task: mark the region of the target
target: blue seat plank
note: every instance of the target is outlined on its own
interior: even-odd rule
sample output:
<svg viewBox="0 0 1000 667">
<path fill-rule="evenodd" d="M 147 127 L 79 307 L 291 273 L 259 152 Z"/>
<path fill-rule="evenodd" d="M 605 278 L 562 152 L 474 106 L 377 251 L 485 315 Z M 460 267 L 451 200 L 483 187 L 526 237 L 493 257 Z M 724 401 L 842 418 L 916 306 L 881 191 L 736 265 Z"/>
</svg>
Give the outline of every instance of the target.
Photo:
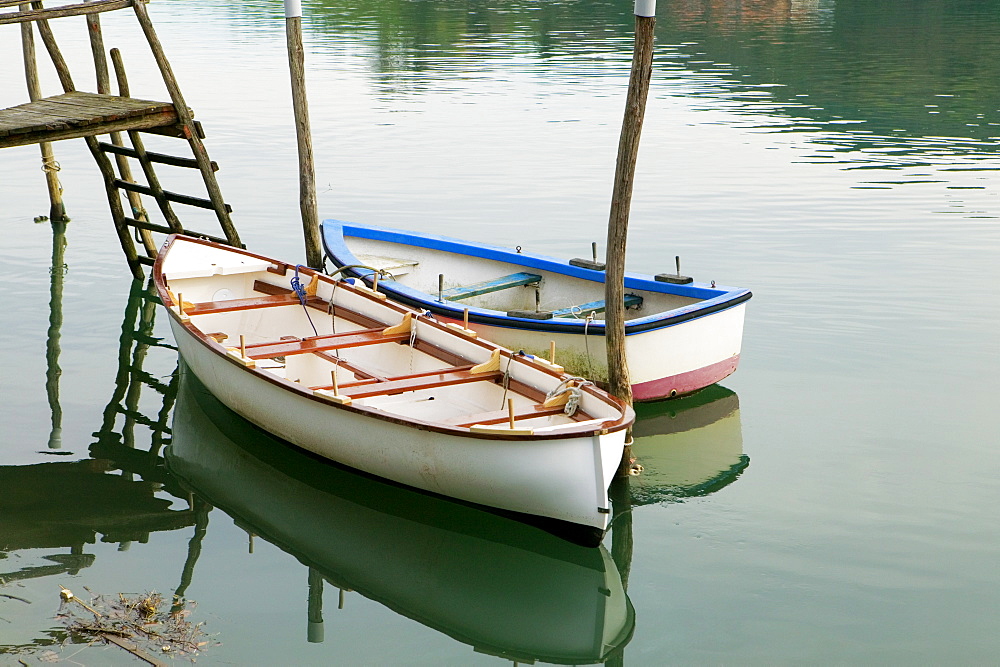
<svg viewBox="0 0 1000 667">
<path fill-rule="evenodd" d="M 606 307 L 605 300 L 599 300 L 579 305 L 552 311 L 552 317 L 566 317 L 575 314 L 583 316 L 591 312 L 599 313 L 604 311 Z M 642 306 L 643 298 L 634 294 L 627 294 L 624 298 L 625 308 Z"/>
<path fill-rule="evenodd" d="M 447 300 L 459 300 L 481 295 L 514 287 L 531 285 L 539 283 L 543 277 L 535 274 L 521 272 L 467 286 L 452 288 L 442 292 L 442 297 Z"/>
</svg>

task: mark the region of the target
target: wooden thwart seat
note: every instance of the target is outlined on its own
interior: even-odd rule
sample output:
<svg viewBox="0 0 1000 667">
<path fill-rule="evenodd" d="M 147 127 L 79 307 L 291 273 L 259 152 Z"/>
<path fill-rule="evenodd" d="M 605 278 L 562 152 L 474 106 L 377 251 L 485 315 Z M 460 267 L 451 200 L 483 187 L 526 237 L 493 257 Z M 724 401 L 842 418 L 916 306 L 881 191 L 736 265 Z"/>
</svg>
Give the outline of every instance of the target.
<svg viewBox="0 0 1000 667">
<path fill-rule="evenodd" d="M 509 421 L 509 414 L 507 410 L 494 411 L 460 416 L 442 420 L 443 423 L 459 427 L 470 427 L 474 425 L 486 425 L 501 424 Z M 547 408 L 540 404 L 536 404 L 527 409 L 515 413 L 515 421 L 543 417 L 554 416 L 565 412 L 562 406 Z"/>
<path fill-rule="evenodd" d="M 191 307 L 185 306 L 185 314 L 192 316 L 268 307 L 296 304 L 300 303 L 298 298 L 294 291 L 288 288 L 256 280 L 253 287 L 253 291 L 268 295 L 264 296 L 196 303 Z M 306 305 L 326 306 L 327 302 L 314 296 L 308 296 Z"/>
<path fill-rule="evenodd" d="M 369 385 L 376 383 L 384 383 L 408 379 L 421 378 L 437 375 L 447 371 L 462 371 L 469 370 L 473 367 L 469 365 L 447 369 L 438 369 L 398 376 L 385 377 L 379 376 L 367 369 L 362 368 L 354 364 L 320 353 L 320 355 L 335 363 L 342 368 L 355 374 L 359 379 L 355 381 L 339 383 L 339 387 L 344 389 L 356 386 Z M 332 389 L 332 385 L 323 385 L 312 389 Z"/>
<path fill-rule="evenodd" d="M 494 382 L 501 380 L 503 375 L 500 371 L 475 374 L 468 368 L 455 368 L 435 371 L 429 374 L 416 374 L 412 376 L 402 376 L 390 378 L 385 381 L 341 387 L 341 394 L 353 399 L 384 395 L 389 395 L 428 389 L 432 389 L 464 383 L 485 381 Z"/>
<path fill-rule="evenodd" d="M 285 294 L 277 294 L 260 297 L 251 297 L 247 298 L 195 303 L 190 307 L 185 306 L 185 314 L 192 316 L 218 313 L 286 305 L 299 305 L 299 300 L 293 292 Z"/>
<path fill-rule="evenodd" d="M 254 360 L 308 353 L 320 352 L 376 344 L 408 341 L 410 333 L 384 335 L 382 327 L 350 332 L 317 336 L 299 339 L 274 342 L 257 343 L 246 346 L 247 357 Z"/>
<path fill-rule="evenodd" d="M 606 305 L 604 299 L 557 310 L 551 312 L 553 317 L 565 317 L 577 314 L 581 315 L 592 312 L 599 313 L 605 311 Z M 626 308 L 642 306 L 643 298 L 637 295 L 631 294 L 627 294 L 624 298 L 624 304 Z"/>
<path fill-rule="evenodd" d="M 457 287 L 442 291 L 441 295 L 444 300 L 459 300 L 520 286 L 537 285 L 543 278 L 538 275 L 524 272 L 520 272 L 467 286 Z"/>
</svg>

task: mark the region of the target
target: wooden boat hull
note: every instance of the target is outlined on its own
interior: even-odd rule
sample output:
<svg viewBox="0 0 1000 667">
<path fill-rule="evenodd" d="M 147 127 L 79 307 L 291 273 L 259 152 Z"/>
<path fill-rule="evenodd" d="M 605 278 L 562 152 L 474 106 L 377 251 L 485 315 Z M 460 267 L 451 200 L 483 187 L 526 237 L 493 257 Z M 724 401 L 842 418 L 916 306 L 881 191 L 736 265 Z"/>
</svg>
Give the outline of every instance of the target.
<svg viewBox="0 0 1000 667">
<path fill-rule="evenodd" d="M 353 404 L 337 404 L 308 386 L 310 383 L 246 365 L 198 327 L 212 328 L 224 321 L 217 314 L 189 317 L 172 305 L 169 319 L 182 359 L 204 385 L 236 414 L 289 442 L 339 463 L 415 488 L 505 511 L 539 517 L 579 529 L 582 540 L 596 545 L 608 525 L 610 513 L 607 489 L 620 462 L 626 427 L 634 415 L 620 405 L 617 419 L 596 419 L 593 425 L 529 428 L 527 434 L 500 430 L 478 433 L 411 414 L 424 402 L 438 412 L 451 408 L 439 399 L 418 392 L 376 398 L 383 402 L 368 406 L 358 399 Z M 168 305 L 173 303 L 174 290 L 184 290 L 178 301 L 188 302 L 188 295 L 207 301 L 221 292 L 237 291 L 256 275 L 288 282 L 290 275 L 253 274 L 247 277 L 247 266 L 216 268 L 216 276 L 170 264 L 168 246 L 161 253 L 155 272 L 161 296 Z M 488 360 L 495 346 L 451 332 L 439 323 L 414 321 L 419 336 L 477 363 Z M 402 315 L 402 309 L 324 277 L 319 288 L 366 309 L 369 317 L 382 316 L 387 323 Z M 507 356 L 508 372 L 526 383 L 542 381 L 554 384 L 560 377 L 532 363 Z M 266 324 L 267 308 L 224 314 L 249 330 L 273 328 Z M 602 410 L 607 415 L 608 399 L 589 391 L 584 397 L 593 415 Z M 167 244 L 194 243 L 176 236 Z M 244 252 L 240 257 L 259 258 Z"/>
<path fill-rule="evenodd" d="M 170 470 L 210 503 L 233 517 L 240 527 L 278 546 L 340 588 L 355 592 L 483 652 L 525 662 L 588 664 L 603 662 L 609 653 L 621 650 L 632 635 L 635 617 L 615 564 L 603 546 L 588 550 L 512 520 L 318 462 L 261 432 L 225 408 L 187 373 L 182 377 L 167 459 Z"/>
<path fill-rule="evenodd" d="M 585 320 L 586 308 L 573 314 L 568 307 L 602 301 L 604 272 L 580 267 L 553 258 L 442 237 L 331 220 L 323 221 L 323 238 L 328 258 L 348 275 L 357 276 L 371 283 L 372 271 L 362 266 L 388 270 L 392 278 L 379 280 L 378 289 L 397 302 L 429 311 L 447 321 L 461 321 L 467 307 L 470 326 L 484 337 L 507 347 L 547 356 L 551 340 L 556 342 L 559 363 L 570 373 L 603 382 L 607 377 L 604 319 Z M 626 350 L 635 401 L 654 401 L 688 394 L 718 382 L 735 371 L 740 359 L 746 302 L 751 296 L 749 290 L 697 283 L 679 284 L 657 281 L 652 275 L 626 274 L 625 291 L 641 303 L 630 308 L 626 329 Z M 496 289 L 486 293 L 438 299 L 435 282 L 445 275 L 446 293 L 461 291 L 452 286 L 519 272 L 539 277 L 538 293 L 551 292 L 553 297 L 540 296 L 545 309 L 556 314 L 543 320 L 526 313 L 534 308 L 523 287 Z"/>
</svg>

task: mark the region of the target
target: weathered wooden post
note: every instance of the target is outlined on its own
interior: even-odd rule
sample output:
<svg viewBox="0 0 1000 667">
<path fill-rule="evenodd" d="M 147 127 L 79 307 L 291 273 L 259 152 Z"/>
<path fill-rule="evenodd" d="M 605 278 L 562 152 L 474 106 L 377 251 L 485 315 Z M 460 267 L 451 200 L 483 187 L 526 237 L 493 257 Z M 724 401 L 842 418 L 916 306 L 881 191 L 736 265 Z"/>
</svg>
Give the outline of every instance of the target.
<svg viewBox="0 0 1000 667">
<path fill-rule="evenodd" d="M 57 175 L 59 166 L 55 158 L 51 143 L 47 142 L 40 142 L 40 149 L 50 203 L 49 219 L 53 222 L 68 222 L 62 195 L 62 188 Z M 30 101 L 36 101 L 42 97 L 40 88 L 34 42 L 34 29 L 31 21 L 21 23 L 22 49 L 26 80 Z M 27 11 L 32 8 L 28 2 L 19 6 L 20 11 Z"/>
<path fill-rule="evenodd" d="M 625 352 L 624 276 L 628 222 L 638 148 L 652 68 L 652 52 L 655 22 L 655 0 L 635 0 L 635 36 L 633 58 L 617 160 L 607 237 L 605 303 L 606 340 L 610 393 L 630 403 L 632 399 L 631 385 Z M 627 445 L 623 463 L 626 465 L 631 453 Z"/>
<path fill-rule="evenodd" d="M 323 269 L 317 209 L 313 152 L 305 82 L 304 59 L 304 51 L 301 28 L 301 17 L 302 13 L 300 0 L 285 0 L 286 34 L 288 56 L 291 80 L 293 108 L 297 139 L 300 182 L 300 207 L 306 250 L 306 261 L 309 267 L 316 269 Z"/>
</svg>

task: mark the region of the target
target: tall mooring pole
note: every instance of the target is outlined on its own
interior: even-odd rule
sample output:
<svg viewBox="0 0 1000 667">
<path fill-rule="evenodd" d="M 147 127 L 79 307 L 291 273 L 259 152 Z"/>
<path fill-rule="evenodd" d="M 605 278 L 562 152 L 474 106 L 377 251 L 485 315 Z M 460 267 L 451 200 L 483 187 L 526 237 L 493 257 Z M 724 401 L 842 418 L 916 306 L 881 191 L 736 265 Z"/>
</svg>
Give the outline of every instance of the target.
<svg viewBox="0 0 1000 667">
<path fill-rule="evenodd" d="M 300 207 L 306 251 L 306 261 L 309 267 L 322 270 L 323 264 L 320 240 L 317 208 L 314 163 L 307 97 L 305 84 L 304 51 L 301 26 L 301 0 L 284 0 L 288 57 L 291 79 L 292 97 L 298 148 L 298 155 L 300 182 Z"/>
<path fill-rule="evenodd" d="M 609 389 L 610 393 L 630 404 L 633 398 L 625 348 L 624 276 L 628 223 L 638 149 L 651 75 L 655 20 L 655 0 L 635 0 L 635 39 L 632 65 L 618 153 L 608 228 L 606 264 L 605 293 L 606 312 L 605 317 Z M 628 474 L 632 459 L 630 429 L 618 474 Z"/>
<path fill-rule="evenodd" d="M 630 403 L 632 399 L 631 385 L 625 352 L 624 276 L 628 222 L 638 148 L 651 74 L 655 19 L 655 0 L 635 0 L 635 39 L 633 59 L 618 153 L 608 229 L 606 256 L 605 319 L 610 393 Z"/>
</svg>

